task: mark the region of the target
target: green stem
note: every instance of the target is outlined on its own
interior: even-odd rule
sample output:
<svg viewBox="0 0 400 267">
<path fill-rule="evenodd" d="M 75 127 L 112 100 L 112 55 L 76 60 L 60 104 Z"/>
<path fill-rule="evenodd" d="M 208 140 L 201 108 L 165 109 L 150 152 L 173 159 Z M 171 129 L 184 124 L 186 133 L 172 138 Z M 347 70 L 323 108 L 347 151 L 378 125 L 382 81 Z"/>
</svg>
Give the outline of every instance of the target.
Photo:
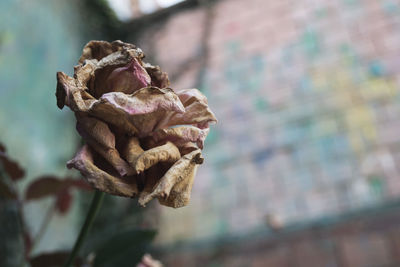
<svg viewBox="0 0 400 267">
<path fill-rule="evenodd" d="M 92 200 L 89 211 L 88 212 L 85 221 L 77 239 L 75 243 L 72 251 L 68 259 L 64 265 L 64 267 L 70 267 L 72 263 L 77 255 L 83 243 L 83 242 L 87 235 L 90 228 L 99 209 L 101 205 L 104 195 L 104 193 L 100 191 L 96 190 L 96 191 Z"/>
</svg>

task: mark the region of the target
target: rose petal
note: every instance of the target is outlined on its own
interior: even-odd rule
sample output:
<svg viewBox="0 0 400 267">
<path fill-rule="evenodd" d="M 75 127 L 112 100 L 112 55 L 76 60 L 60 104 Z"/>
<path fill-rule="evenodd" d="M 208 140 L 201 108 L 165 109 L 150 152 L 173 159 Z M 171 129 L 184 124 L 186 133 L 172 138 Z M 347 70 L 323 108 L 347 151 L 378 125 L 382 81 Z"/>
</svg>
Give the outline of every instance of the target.
<svg viewBox="0 0 400 267">
<path fill-rule="evenodd" d="M 142 88 L 150 85 L 151 79 L 149 75 L 136 58 L 132 58 L 128 63 L 123 65 L 124 66 L 107 65 L 107 67 L 99 69 L 95 71 L 94 79 L 92 80 L 91 91 L 92 95 L 97 98 L 101 97 L 104 94 L 110 92 L 122 92 L 126 94 L 130 94 Z"/>
<path fill-rule="evenodd" d="M 174 128 L 160 129 L 150 134 L 155 143 L 165 141 L 169 141 L 173 142 L 176 146 L 180 147 L 184 146 L 187 142 L 192 142 L 196 143 L 198 147 L 202 149 L 206 137 L 207 137 L 210 128 L 202 129 L 192 126 L 180 126 Z"/>
<path fill-rule="evenodd" d="M 122 176 L 130 175 L 134 172 L 125 161 L 120 157 L 119 153 L 115 147 L 115 136 L 110 130 L 107 124 L 95 118 L 86 116 L 77 116 L 77 129 L 80 134 L 91 147 L 98 153 L 104 157 L 118 172 Z"/>
<path fill-rule="evenodd" d="M 63 108 L 65 104 L 69 105 L 69 101 L 68 103 L 70 93 L 74 90 L 76 86 L 75 84 L 75 80 L 71 77 L 62 72 L 57 72 L 57 86 L 56 90 L 57 106 L 61 109 Z"/>
<path fill-rule="evenodd" d="M 130 165 L 135 165 L 135 163 L 137 159 L 144 151 L 140 145 L 138 138 L 134 137 L 130 137 L 132 138 L 129 138 L 124 147 L 124 151 L 123 154 L 128 163 L 132 164 Z"/>
<path fill-rule="evenodd" d="M 172 111 L 177 114 L 184 112 L 184 108 L 178 97 L 171 89 L 167 88 L 162 89 L 155 87 L 147 87 L 141 89 L 130 95 L 118 92 L 104 94 L 98 101 L 94 102 L 89 112 L 94 116 L 123 129 L 128 133 L 133 134 L 137 134 L 140 136 L 145 136 L 155 129 L 155 128 L 165 116 L 167 111 Z"/>
<path fill-rule="evenodd" d="M 79 58 L 79 63 L 82 64 L 85 60 L 89 59 L 93 59 L 100 60 L 105 57 L 115 52 L 123 50 L 130 50 L 135 49 L 141 52 L 141 50 L 137 48 L 133 45 L 128 43 L 124 43 L 118 40 L 110 43 L 105 41 L 91 41 L 84 46 L 83 50 L 82 55 L 80 59 Z"/>
<path fill-rule="evenodd" d="M 129 162 L 136 172 L 136 173 L 140 173 L 146 170 L 160 162 L 164 162 L 173 163 L 180 159 L 181 155 L 177 147 L 171 142 L 168 142 L 165 144 L 145 151 L 137 157 L 135 161 Z"/>
<path fill-rule="evenodd" d="M 139 198 L 139 203 L 143 206 L 154 198 L 158 198 L 161 204 L 175 208 L 182 207 L 188 204 L 190 198 L 190 194 L 198 164 L 202 164 L 203 160 L 200 150 L 196 150 L 184 156 L 175 163 L 165 174 L 156 185 L 152 193 L 148 194 L 141 194 Z"/>
<path fill-rule="evenodd" d="M 91 186 L 99 190 L 110 194 L 123 196 L 128 197 L 134 197 L 138 194 L 138 190 L 135 176 L 124 178 L 120 178 L 110 174 L 97 167 L 94 163 L 93 153 L 87 145 L 86 145 L 82 147 L 82 148 L 73 159 L 67 162 L 67 168 L 74 168 L 80 171 L 80 172 Z"/>
<path fill-rule="evenodd" d="M 169 87 L 170 83 L 167 73 L 162 71 L 161 70 L 159 66 L 154 66 L 148 63 L 145 63 L 144 66 L 148 74 L 150 75 L 151 79 L 151 85 L 160 88 L 164 88 Z"/>
<path fill-rule="evenodd" d="M 185 109 L 185 113 L 171 113 L 164 118 L 163 122 L 158 125 L 158 128 L 165 128 L 170 126 L 179 125 L 183 125 L 187 124 L 194 125 L 200 128 L 208 128 L 208 124 L 212 122 L 217 122 L 216 117 L 208 106 L 207 99 L 199 90 L 195 89 L 187 89 L 177 93 Z"/>
</svg>

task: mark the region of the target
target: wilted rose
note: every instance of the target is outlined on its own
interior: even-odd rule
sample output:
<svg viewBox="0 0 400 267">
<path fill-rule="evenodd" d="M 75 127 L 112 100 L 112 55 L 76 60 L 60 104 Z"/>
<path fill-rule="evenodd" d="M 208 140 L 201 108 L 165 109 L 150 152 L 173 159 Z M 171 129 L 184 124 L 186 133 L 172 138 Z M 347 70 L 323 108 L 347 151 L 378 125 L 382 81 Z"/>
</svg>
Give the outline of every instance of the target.
<svg viewBox="0 0 400 267">
<path fill-rule="evenodd" d="M 62 72 L 57 72 L 57 106 L 62 109 L 65 104 L 74 112 L 77 120 L 77 130 L 86 143 L 72 160 L 67 163 L 68 168 L 74 168 L 80 171 L 85 178 L 93 187 L 111 194 L 129 197 L 139 197 L 139 204 L 144 205 L 152 199 L 157 197 L 161 204 L 177 208 L 188 204 L 197 166 L 203 162 L 201 150 L 209 129 L 209 123 L 216 122 L 216 118 L 208 106 L 206 97 L 196 89 L 189 89 L 176 92 L 170 88 L 167 74 L 158 67 L 143 62 L 144 53 L 134 45 L 117 41 L 111 43 L 103 41 L 91 41 L 84 48 L 79 63 L 74 69 L 74 78 Z"/>
</svg>

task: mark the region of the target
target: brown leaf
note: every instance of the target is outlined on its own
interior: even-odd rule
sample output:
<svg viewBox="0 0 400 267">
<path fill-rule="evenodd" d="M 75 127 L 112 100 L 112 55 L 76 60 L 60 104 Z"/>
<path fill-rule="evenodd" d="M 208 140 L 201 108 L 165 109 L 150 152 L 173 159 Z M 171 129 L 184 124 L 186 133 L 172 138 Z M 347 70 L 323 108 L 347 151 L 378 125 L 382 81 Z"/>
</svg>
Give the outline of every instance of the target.
<svg viewBox="0 0 400 267">
<path fill-rule="evenodd" d="M 81 189 L 86 190 L 91 189 L 85 182 L 71 178 L 67 178 L 61 179 L 54 176 L 49 175 L 47 176 L 42 176 L 34 180 L 28 187 L 25 193 L 25 200 L 32 200 L 39 199 L 45 197 L 52 196 L 56 196 L 61 193 L 65 190 L 69 190 L 71 188 Z"/>
<path fill-rule="evenodd" d="M 0 165 L 1 163 L 5 171 L 10 177 L 13 181 L 17 181 L 23 178 L 25 174 L 25 172 L 22 168 L 17 162 L 9 158 L 5 151 L 5 150 L 4 146 L 1 152 L 0 150 Z"/>
<path fill-rule="evenodd" d="M 30 263 L 31 267 L 58 267 L 63 265 L 68 258 L 70 252 L 66 251 L 57 251 L 55 252 L 44 253 L 30 259 L 29 263 Z M 82 259 L 78 257 L 79 258 L 76 258 L 74 262 L 74 266 L 77 267 L 82 265 Z"/>
<path fill-rule="evenodd" d="M 72 188 L 74 188 L 82 190 L 92 190 L 92 188 L 88 183 L 81 179 L 68 179 L 69 186 Z"/>
<path fill-rule="evenodd" d="M 57 195 L 56 203 L 55 208 L 56 206 L 56 210 L 60 212 L 60 214 L 64 214 L 67 213 L 70 208 L 72 203 L 73 197 L 69 189 L 67 188 L 62 189 Z"/>
<path fill-rule="evenodd" d="M 25 194 L 25 200 L 32 200 L 41 198 L 58 194 L 65 186 L 64 182 L 60 179 L 53 176 L 43 176 L 36 179 L 28 186 L 28 187 Z"/>
</svg>

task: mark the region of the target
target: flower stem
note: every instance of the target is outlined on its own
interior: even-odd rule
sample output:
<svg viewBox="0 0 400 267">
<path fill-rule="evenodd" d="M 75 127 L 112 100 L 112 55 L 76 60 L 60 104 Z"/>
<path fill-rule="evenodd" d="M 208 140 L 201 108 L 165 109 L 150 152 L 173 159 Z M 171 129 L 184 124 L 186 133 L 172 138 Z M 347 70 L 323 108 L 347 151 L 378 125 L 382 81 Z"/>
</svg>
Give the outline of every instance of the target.
<svg viewBox="0 0 400 267">
<path fill-rule="evenodd" d="M 96 215 L 101 205 L 104 195 L 104 193 L 100 191 L 96 190 L 93 198 L 88 212 L 84 223 L 77 239 L 75 242 L 73 249 L 66 262 L 63 267 L 70 267 L 72 263 L 77 255 L 83 243 L 83 242 L 87 235 Z"/>
</svg>

